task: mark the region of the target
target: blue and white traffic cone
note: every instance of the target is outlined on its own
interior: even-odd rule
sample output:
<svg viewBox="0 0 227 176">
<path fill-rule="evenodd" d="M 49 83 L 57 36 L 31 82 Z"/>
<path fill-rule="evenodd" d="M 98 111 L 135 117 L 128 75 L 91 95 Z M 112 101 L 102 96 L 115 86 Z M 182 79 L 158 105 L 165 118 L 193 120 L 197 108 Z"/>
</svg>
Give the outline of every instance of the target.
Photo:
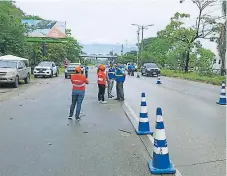
<svg viewBox="0 0 227 176">
<path fill-rule="evenodd" d="M 226 105 L 226 93 L 225 84 L 223 80 L 221 90 L 219 102 L 218 100 L 217 104 L 223 105 Z"/>
<path fill-rule="evenodd" d="M 145 93 L 142 93 L 141 98 L 141 104 L 140 115 L 139 120 L 138 131 L 136 131 L 138 135 L 153 134 L 152 130 L 150 128 L 148 114 L 146 100 Z"/>
<path fill-rule="evenodd" d="M 153 160 L 151 160 L 148 162 L 149 168 L 152 174 L 156 175 L 159 174 L 175 174 L 176 172 L 176 170 L 170 160 L 169 157 L 167 142 L 165 132 L 164 125 L 161 108 L 157 108 L 156 115 L 156 125 L 154 141 L 153 154 Z"/>
<path fill-rule="evenodd" d="M 156 84 L 162 84 L 161 81 L 160 76 L 159 74 L 157 80 Z"/>
</svg>

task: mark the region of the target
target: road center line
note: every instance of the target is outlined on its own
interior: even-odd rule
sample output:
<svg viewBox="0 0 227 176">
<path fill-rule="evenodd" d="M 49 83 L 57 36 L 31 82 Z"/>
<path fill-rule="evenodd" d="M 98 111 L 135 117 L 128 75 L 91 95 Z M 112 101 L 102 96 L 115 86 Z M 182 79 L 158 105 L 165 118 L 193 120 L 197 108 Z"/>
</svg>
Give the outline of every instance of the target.
<svg viewBox="0 0 227 176">
<path fill-rule="evenodd" d="M 136 114 L 134 110 L 130 107 L 126 101 L 124 101 L 124 104 L 134 118 L 138 123 L 139 121 L 139 119 Z M 154 139 L 152 135 L 146 135 L 151 142 L 153 145 L 154 143 Z M 175 176 L 182 176 L 182 175 L 176 168 L 176 172 Z M 136 129 L 135 125 L 134 128 Z M 130 116 L 129 117 L 130 119 Z M 132 123 L 133 125 L 133 122 Z"/>
</svg>

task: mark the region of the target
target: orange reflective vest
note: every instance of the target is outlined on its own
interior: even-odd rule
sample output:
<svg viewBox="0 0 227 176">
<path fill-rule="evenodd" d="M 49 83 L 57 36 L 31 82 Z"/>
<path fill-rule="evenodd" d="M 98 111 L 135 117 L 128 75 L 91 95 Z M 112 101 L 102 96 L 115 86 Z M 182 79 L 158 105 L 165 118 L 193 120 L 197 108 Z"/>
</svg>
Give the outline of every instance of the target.
<svg viewBox="0 0 227 176">
<path fill-rule="evenodd" d="M 106 85 L 106 76 L 105 72 L 101 71 L 99 71 L 98 74 L 98 84 Z"/>
<path fill-rule="evenodd" d="M 83 90 L 84 92 L 85 88 L 85 84 L 89 83 L 88 82 L 87 78 L 83 75 L 79 74 L 72 74 L 71 76 L 71 80 L 73 87 L 72 85 L 72 90 Z"/>
</svg>

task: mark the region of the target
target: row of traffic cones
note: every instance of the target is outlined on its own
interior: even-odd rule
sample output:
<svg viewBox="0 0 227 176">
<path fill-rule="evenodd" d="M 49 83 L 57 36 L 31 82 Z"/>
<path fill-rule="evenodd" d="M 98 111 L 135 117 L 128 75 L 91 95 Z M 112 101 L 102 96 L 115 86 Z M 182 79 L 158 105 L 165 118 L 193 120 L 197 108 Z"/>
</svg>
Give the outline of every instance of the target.
<svg viewBox="0 0 227 176">
<path fill-rule="evenodd" d="M 218 102 L 217 100 L 217 104 L 224 105 L 226 105 L 226 93 L 225 82 L 223 81 L 222 83 L 220 97 Z M 156 84 L 162 84 L 161 81 L 160 76 L 159 74 L 157 80 Z"/>
<path fill-rule="evenodd" d="M 154 139 L 153 154 L 153 159 L 148 162 L 148 165 L 150 170 L 152 174 L 175 174 L 176 170 L 170 160 L 169 155 L 166 137 L 163 118 L 162 115 L 162 110 L 159 106 L 156 111 L 156 122 Z M 141 98 L 141 106 L 140 110 L 139 121 L 138 130 L 136 131 L 138 135 L 142 135 L 149 134 L 153 135 L 153 131 L 150 127 L 149 121 L 148 114 L 146 99 L 145 93 L 142 93 Z M 226 105 L 226 93 L 225 84 L 223 80 L 220 96 L 220 98 L 217 104 L 224 105 Z M 158 78 L 157 84 L 161 84 L 161 82 L 158 83 L 159 80 L 160 82 L 160 77 Z"/>
<path fill-rule="evenodd" d="M 176 170 L 173 165 L 170 161 L 169 156 L 167 142 L 165 132 L 163 119 L 162 114 L 162 109 L 159 107 L 156 112 L 156 123 L 154 139 L 153 154 L 153 160 L 150 160 L 148 163 L 149 168 L 152 174 L 175 174 Z M 141 106 L 139 122 L 138 130 L 136 131 L 138 135 L 150 134 L 153 135 L 153 131 L 150 129 L 150 125 L 149 123 L 147 107 L 145 93 L 142 93 L 141 98 Z"/>
</svg>

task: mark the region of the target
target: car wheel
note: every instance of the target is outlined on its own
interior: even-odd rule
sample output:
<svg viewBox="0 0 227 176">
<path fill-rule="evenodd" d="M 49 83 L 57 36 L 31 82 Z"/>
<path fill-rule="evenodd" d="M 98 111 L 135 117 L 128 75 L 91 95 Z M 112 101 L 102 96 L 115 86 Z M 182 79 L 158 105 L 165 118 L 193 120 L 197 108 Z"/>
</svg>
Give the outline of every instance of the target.
<svg viewBox="0 0 227 176">
<path fill-rule="evenodd" d="M 18 88 L 19 82 L 19 78 L 20 77 L 16 76 L 15 81 L 13 84 L 14 89 L 15 88 Z"/>
<path fill-rule="evenodd" d="M 24 80 L 25 84 L 28 84 L 30 81 L 30 74 L 28 73 L 26 78 Z"/>
<path fill-rule="evenodd" d="M 57 78 L 58 76 L 58 70 L 55 75 Z"/>
<path fill-rule="evenodd" d="M 53 77 L 53 71 L 51 71 L 50 79 L 51 78 Z"/>
</svg>

